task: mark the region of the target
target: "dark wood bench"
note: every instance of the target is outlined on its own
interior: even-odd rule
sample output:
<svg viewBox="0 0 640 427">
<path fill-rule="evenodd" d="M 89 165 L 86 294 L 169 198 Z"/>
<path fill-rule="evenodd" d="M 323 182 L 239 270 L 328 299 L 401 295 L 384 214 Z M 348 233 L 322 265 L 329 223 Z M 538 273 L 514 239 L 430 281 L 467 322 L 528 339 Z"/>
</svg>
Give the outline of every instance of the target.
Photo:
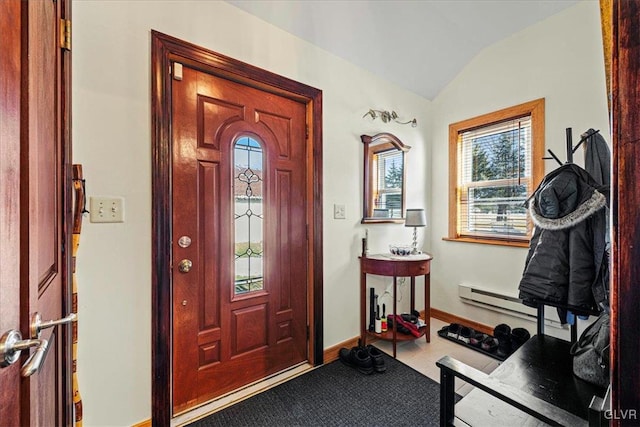
<svg viewBox="0 0 640 427">
<path fill-rule="evenodd" d="M 498 426 L 505 425 L 522 427 L 550 425 L 567 426 L 594 426 L 607 425 L 604 412 L 608 407 L 608 390 L 590 384 L 575 377 L 572 370 L 572 357 L 569 352 L 572 342 L 544 335 L 544 305 L 538 305 L 538 332 L 490 374 L 486 374 L 448 356 L 443 357 L 436 363 L 441 372 L 440 385 L 440 425 Z M 459 378 L 476 387 L 456 404 L 455 399 L 455 377 Z M 574 323 L 572 327 L 572 341 L 577 339 L 577 329 Z M 584 311 L 579 314 L 596 314 Z"/>
</svg>

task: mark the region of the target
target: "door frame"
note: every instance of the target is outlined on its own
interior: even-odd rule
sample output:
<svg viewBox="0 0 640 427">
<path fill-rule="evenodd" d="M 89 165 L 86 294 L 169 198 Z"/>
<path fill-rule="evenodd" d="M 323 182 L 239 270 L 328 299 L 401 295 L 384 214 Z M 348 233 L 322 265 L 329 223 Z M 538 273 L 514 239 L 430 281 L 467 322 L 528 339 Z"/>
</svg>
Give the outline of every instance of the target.
<svg viewBox="0 0 640 427">
<path fill-rule="evenodd" d="M 640 289 L 637 285 L 640 278 L 638 263 L 640 255 L 640 226 L 638 220 L 637 206 L 640 199 L 640 172 L 637 167 L 637 160 L 640 156 L 640 113 L 640 92 L 638 88 L 638 73 L 640 69 L 640 23 L 640 3 L 631 1 L 615 0 L 601 2 L 603 17 L 611 19 L 611 24 L 605 23 L 612 32 L 611 55 L 611 82 L 610 91 L 613 158 L 611 189 L 612 193 L 612 221 L 611 322 L 611 406 L 609 415 L 611 426 L 626 426 L 637 425 L 637 418 L 640 407 L 640 395 L 637 391 L 640 386 L 638 340 Z M 631 418 L 630 410 L 636 411 Z"/>
<path fill-rule="evenodd" d="M 62 146 L 62 179 L 64 183 L 62 196 L 63 248 L 62 258 L 63 264 L 62 278 L 63 282 L 63 291 L 62 314 L 77 313 L 78 309 L 77 299 L 74 303 L 73 286 L 73 273 L 75 269 L 75 258 L 72 254 L 74 224 L 77 200 L 74 194 L 73 176 L 72 101 L 72 53 L 70 43 L 67 47 L 59 47 L 60 63 L 60 78 L 59 103 L 60 113 L 59 135 Z M 73 377 L 76 363 L 73 354 L 74 327 L 78 328 L 77 324 L 62 328 L 61 342 L 64 346 L 62 353 L 62 370 L 61 374 L 62 388 L 62 414 L 64 425 L 73 426 L 78 422 L 82 423 L 82 401 L 74 401 Z M 58 34 L 60 34 L 61 19 L 66 20 L 71 26 L 72 18 L 72 0 L 59 0 L 60 19 L 58 21 Z"/>
<path fill-rule="evenodd" d="M 152 420 L 154 425 L 169 425 L 172 415 L 171 387 L 172 383 L 171 366 L 172 300 L 171 271 L 171 220 L 172 216 L 171 193 L 171 114 L 171 77 L 169 72 L 172 61 L 178 61 L 205 72 L 301 102 L 306 105 L 307 130 L 311 151 L 307 156 L 307 205 L 308 243 L 309 248 L 307 282 L 307 323 L 309 327 L 308 350 L 309 362 L 314 365 L 323 364 L 323 279 L 322 210 L 322 91 L 287 78 L 156 31 L 151 30 L 152 55 L 151 59 L 152 93 L 152 284 Z"/>
</svg>

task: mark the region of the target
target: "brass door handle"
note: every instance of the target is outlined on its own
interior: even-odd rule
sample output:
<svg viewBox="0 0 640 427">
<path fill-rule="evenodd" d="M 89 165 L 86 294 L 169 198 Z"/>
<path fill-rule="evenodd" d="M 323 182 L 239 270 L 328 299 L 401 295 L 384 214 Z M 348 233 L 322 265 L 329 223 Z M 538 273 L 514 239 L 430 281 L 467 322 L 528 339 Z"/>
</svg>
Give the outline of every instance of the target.
<svg viewBox="0 0 640 427">
<path fill-rule="evenodd" d="M 178 267 L 179 271 L 182 273 L 188 273 L 191 269 L 193 265 L 192 261 L 188 259 L 184 259 L 179 262 Z"/>
</svg>

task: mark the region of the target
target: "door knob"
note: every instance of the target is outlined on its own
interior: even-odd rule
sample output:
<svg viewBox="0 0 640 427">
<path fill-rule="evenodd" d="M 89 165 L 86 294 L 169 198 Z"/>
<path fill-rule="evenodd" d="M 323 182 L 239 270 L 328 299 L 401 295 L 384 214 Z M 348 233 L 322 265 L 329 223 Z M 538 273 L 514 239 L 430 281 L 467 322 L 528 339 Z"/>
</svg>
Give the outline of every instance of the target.
<svg viewBox="0 0 640 427">
<path fill-rule="evenodd" d="M 193 265 L 192 261 L 188 259 L 184 259 L 180 261 L 178 267 L 180 272 L 184 273 L 188 273 L 191 269 Z"/>
<path fill-rule="evenodd" d="M 77 316 L 75 313 L 71 313 L 65 317 L 58 320 L 51 320 L 43 322 L 40 314 L 37 312 L 33 314 L 31 319 L 30 332 L 32 339 L 36 339 L 40 338 L 41 332 L 44 329 L 50 328 L 55 326 L 69 323 L 75 320 Z"/>
<path fill-rule="evenodd" d="M 7 367 L 14 363 L 19 359 L 21 351 L 33 347 L 37 348 L 29 357 L 21 369 L 21 374 L 24 378 L 30 376 L 39 370 L 47 353 L 48 347 L 48 341 L 44 339 L 32 339 L 22 340 L 21 332 L 11 329 L 0 337 L 0 368 Z"/>
</svg>

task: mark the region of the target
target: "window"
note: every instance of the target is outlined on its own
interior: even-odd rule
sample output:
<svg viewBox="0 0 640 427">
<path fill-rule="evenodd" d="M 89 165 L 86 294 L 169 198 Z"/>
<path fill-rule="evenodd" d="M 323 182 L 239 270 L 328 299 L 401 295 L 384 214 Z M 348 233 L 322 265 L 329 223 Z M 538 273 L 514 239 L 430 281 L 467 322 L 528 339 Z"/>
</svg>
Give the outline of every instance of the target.
<svg viewBox="0 0 640 427">
<path fill-rule="evenodd" d="M 404 213 L 405 163 L 404 155 L 411 148 L 404 144 L 393 135 L 384 133 L 373 136 L 362 135 L 361 139 L 364 145 L 364 209 L 362 223 L 391 222 L 403 222 Z"/>
<path fill-rule="evenodd" d="M 374 181 L 374 213 L 377 211 L 386 211 L 389 218 L 402 218 L 402 189 L 404 164 L 403 159 L 403 152 L 392 148 L 385 151 L 379 152 L 373 155 Z"/>
<path fill-rule="evenodd" d="M 252 138 L 242 137 L 234 143 L 234 187 L 235 265 L 235 280 L 234 287 L 236 295 L 263 290 L 263 229 L 263 154 L 262 147 L 259 142 Z"/>
<path fill-rule="evenodd" d="M 544 143 L 544 98 L 450 125 L 450 200 L 449 239 L 463 241 L 521 246 L 528 246 L 532 227 L 524 204 L 542 178 L 544 171 L 543 157 Z"/>
</svg>

